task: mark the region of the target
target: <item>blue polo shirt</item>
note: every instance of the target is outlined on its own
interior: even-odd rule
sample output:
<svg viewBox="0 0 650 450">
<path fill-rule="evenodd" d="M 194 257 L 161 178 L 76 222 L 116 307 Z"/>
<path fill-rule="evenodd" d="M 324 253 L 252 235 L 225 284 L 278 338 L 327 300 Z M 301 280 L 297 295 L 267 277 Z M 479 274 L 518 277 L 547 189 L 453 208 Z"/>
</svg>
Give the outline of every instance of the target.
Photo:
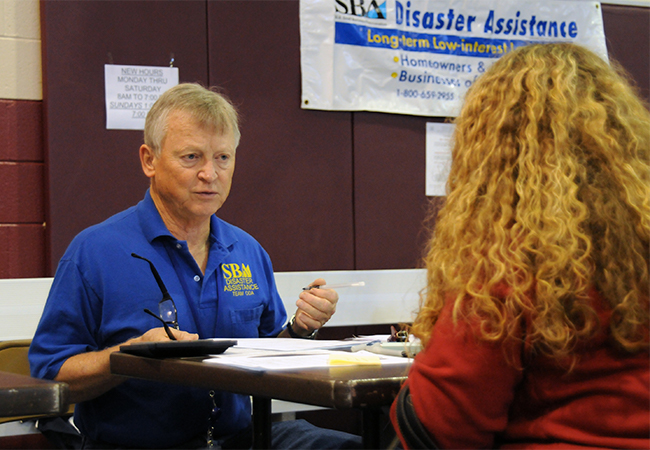
<svg viewBox="0 0 650 450">
<path fill-rule="evenodd" d="M 156 312 L 162 295 L 147 262 L 131 257 L 135 253 L 153 262 L 176 305 L 180 330 L 199 334 L 200 338 L 273 337 L 280 333 L 286 320 L 286 313 L 275 284 L 270 258 L 260 244 L 248 234 L 212 215 L 209 257 L 204 275 L 189 252 L 187 242 L 177 240 L 168 231 L 147 191 L 144 199 L 135 206 L 83 231 L 73 240 L 59 264 L 45 308 L 29 352 L 32 375 L 39 378 L 54 379 L 65 359 L 80 353 L 99 350 L 119 344 L 160 325 L 159 321 L 143 312 L 144 307 Z M 172 447 L 207 432 L 208 419 L 212 404 L 207 390 L 139 380 L 129 380 L 93 400 L 76 404 L 75 423 L 89 439 L 130 447 L 155 448 Z M 250 423 L 250 399 L 246 396 L 217 391 L 216 400 L 223 412 L 215 427 L 215 436 L 225 436 L 241 430 Z"/>
</svg>

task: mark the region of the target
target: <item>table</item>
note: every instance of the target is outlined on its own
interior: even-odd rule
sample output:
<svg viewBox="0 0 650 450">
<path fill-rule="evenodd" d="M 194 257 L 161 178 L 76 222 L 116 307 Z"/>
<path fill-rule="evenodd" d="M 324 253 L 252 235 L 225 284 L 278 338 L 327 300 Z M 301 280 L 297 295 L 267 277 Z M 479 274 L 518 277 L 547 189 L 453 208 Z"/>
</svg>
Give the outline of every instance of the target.
<svg viewBox="0 0 650 450">
<path fill-rule="evenodd" d="M 0 372 L 0 417 L 12 417 L 34 415 L 55 415 L 67 413 L 69 407 L 68 396 L 68 385 L 64 383 L 33 378 L 29 376 L 6 372 Z"/>
<path fill-rule="evenodd" d="M 283 371 L 259 371 L 202 362 L 202 358 L 178 358 L 156 359 L 116 352 L 111 355 L 111 372 L 126 376 L 220 390 L 253 396 L 253 448 L 269 448 L 271 432 L 271 399 L 277 399 L 339 409 L 360 408 L 363 414 L 363 440 L 365 448 L 379 448 L 379 419 L 382 407 L 392 403 L 408 373 L 409 360 L 405 358 L 404 364 L 381 366 L 337 366 L 326 368 L 300 369 Z"/>
</svg>

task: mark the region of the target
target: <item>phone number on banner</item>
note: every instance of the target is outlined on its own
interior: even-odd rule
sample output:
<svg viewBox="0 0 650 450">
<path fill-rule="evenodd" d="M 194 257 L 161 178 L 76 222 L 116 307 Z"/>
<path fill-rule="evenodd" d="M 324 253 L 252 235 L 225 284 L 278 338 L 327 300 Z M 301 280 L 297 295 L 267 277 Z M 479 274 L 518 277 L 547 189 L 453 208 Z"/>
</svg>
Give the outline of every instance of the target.
<svg viewBox="0 0 650 450">
<path fill-rule="evenodd" d="M 396 93 L 398 97 L 411 98 L 415 98 L 436 100 L 447 101 L 452 101 L 456 99 L 456 98 L 453 92 L 432 91 L 428 90 L 406 89 L 397 89 Z"/>
</svg>

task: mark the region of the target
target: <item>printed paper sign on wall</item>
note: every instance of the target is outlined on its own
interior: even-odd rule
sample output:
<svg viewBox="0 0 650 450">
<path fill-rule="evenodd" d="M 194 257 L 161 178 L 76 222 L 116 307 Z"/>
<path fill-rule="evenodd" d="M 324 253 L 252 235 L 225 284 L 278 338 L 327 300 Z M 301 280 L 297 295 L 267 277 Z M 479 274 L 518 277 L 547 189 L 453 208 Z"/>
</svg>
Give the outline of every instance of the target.
<svg viewBox="0 0 650 450">
<path fill-rule="evenodd" d="M 160 95 L 172 87 L 177 85 L 179 81 L 179 69 L 174 67 L 107 65 L 105 67 L 105 92 L 106 114 L 106 129 L 143 130 L 146 116 L 150 108 Z"/>
<path fill-rule="evenodd" d="M 429 116 L 454 117 L 459 111 L 464 95 L 475 79 L 500 56 L 515 48 L 532 43 L 573 42 L 589 48 L 604 58 L 607 54 L 600 3 L 591 1 L 546 0 L 540 3 L 517 0 L 459 0 L 455 1 L 413 0 L 300 0 L 301 37 L 302 108 L 313 109 L 354 111 L 359 110 Z"/>
</svg>

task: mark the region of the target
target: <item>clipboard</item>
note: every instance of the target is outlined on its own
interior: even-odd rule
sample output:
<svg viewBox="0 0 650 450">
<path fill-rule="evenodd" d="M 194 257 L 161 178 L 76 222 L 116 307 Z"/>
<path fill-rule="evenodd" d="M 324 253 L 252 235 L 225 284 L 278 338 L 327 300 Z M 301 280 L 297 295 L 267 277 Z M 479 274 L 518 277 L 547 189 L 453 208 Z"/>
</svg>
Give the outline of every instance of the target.
<svg viewBox="0 0 650 450">
<path fill-rule="evenodd" d="M 237 340 L 228 340 L 198 339 L 200 340 L 182 341 L 173 341 L 151 342 L 138 343 L 120 346 L 120 351 L 124 353 L 154 358 L 183 357 L 193 357 L 220 354 L 229 348 L 237 344 Z"/>
</svg>

